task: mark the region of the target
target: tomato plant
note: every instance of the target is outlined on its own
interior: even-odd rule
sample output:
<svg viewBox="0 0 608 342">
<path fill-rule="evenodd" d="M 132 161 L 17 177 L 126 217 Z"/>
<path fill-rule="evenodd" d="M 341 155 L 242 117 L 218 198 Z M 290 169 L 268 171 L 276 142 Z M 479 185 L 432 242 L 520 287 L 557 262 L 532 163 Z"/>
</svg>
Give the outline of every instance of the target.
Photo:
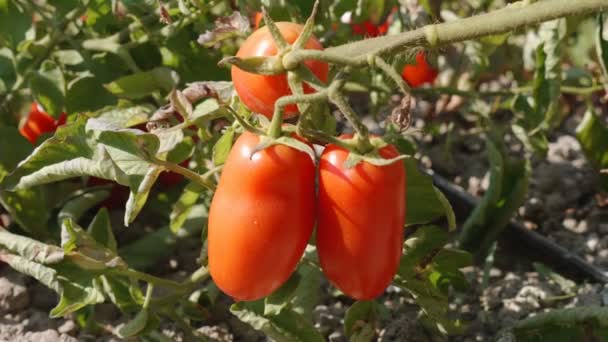
<svg viewBox="0 0 608 342">
<path fill-rule="evenodd" d="M 310 156 L 305 153 L 286 146 L 278 145 L 256 152 L 259 137 L 251 133 L 245 133 L 238 138 L 227 159 L 216 191 L 211 204 L 209 216 L 209 266 L 212 277 L 219 288 L 237 300 L 255 300 L 269 295 L 285 282 L 295 269 L 312 231 L 315 219 L 315 197 L 314 190 L 315 168 Z"/>
<path fill-rule="evenodd" d="M 390 283 L 396 273 L 400 258 L 403 241 L 403 227 L 405 220 L 405 204 L 406 178 L 404 166 L 400 161 L 384 166 L 377 166 L 364 161 L 349 169 L 345 164 L 349 153 L 346 149 L 333 145 L 328 145 L 321 156 L 319 167 L 319 194 L 318 200 L 319 214 L 317 226 L 317 247 L 321 266 L 328 279 L 347 295 L 359 300 L 370 300 L 380 295 Z M 393 146 L 386 146 L 378 152 L 384 158 L 390 159 L 400 155 Z"/>
<path fill-rule="evenodd" d="M 240 99 L 251 111 L 271 117 L 274 112 L 274 104 L 280 97 L 292 94 L 285 75 L 258 75 L 243 70 L 233 65 L 231 74 L 235 89 Z M 274 41 L 267 27 L 262 27 L 249 36 L 239 49 L 236 56 L 240 58 L 272 56 L 277 55 L 277 49 Z M 288 43 L 293 43 L 301 32 L 303 27 L 298 24 L 286 22 L 280 22 L 276 24 L 281 34 Z M 317 61 L 312 61 L 304 63 L 321 81 L 326 82 L 328 74 L 328 64 Z M 322 50 L 322 44 L 313 36 L 305 44 L 306 49 Z M 297 115 L 297 109 L 295 105 L 290 105 L 285 108 L 286 117 Z M 307 93 L 313 92 L 312 88 L 305 86 L 303 90 Z"/>
<path fill-rule="evenodd" d="M 17 321 L 44 320 L 47 293 L 13 273 L 23 272 L 59 295 L 46 326 L 56 327 L 59 340 L 113 339 L 150 341 L 215 339 L 296 341 L 413 339 L 519 340 L 602 340 L 606 333 L 603 307 L 562 309 L 600 296 L 606 273 L 600 268 L 608 242 L 600 238 L 606 209 L 608 154 L 605 96 L 608 72 L 607 0 L 483 1 L 370 0 L 286 1 L 46 1 L 0 0 L 0 261 L 6 264 L 2 310 L 16 314 Z M 45 339 L 25 325 L 5 329 L 0 321 L 0 334 L 10 339 Z M 542 236 L 553 228 L 568 239 L 561 247 Z M 554 262 L 554 271 L 531 261 Z M 509 239 L 528 253 L 510 248 Z M 561 185 L 569 191 L 551 193 Z M 504 291 L 506 283 L 518 291 Z"/>
</svg>

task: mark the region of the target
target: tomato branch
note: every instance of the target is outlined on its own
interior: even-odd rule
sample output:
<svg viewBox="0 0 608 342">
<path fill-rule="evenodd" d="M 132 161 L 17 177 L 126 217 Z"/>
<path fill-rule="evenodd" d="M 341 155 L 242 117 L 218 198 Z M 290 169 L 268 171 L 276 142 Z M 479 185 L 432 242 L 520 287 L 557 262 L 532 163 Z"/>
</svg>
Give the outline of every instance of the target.
<svg viewBox="0 0 608 342">
<path fill-rule="evenodd" d="M 332 63 L 353 66 L 361 66 L 366 64 L 369 56 L 377 56 L 392 55 L 404 52 L 416 46 L 430 45 L 435 46 L 459 42 L 490 35 L 505 33 L 523 27 L 562 17 L 588 14 L 608 9 L 608 0 L 554 0 L 550 1 L 542 1 L 531 4 L 516 3 L 499 10 L 467 18 L 445 23 L 428 25 L 421 28 L 396 35 L 384 36 L 368 39 L 326 49 L 322 51 L 306 50 L 296 50 L 285 55 L 282 62 L 286 68 L 311 59 L 320 60 Z"/>
</svg>

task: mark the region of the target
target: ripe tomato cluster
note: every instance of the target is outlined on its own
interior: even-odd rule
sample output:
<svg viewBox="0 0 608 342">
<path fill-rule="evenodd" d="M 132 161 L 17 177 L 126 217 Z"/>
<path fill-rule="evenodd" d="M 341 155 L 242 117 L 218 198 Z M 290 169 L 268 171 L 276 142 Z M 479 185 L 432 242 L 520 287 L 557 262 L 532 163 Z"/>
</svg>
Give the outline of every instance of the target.
<svg viewBox="0 0 608 342">
<path fill-rule="evenodd" d="M 349 169 L 345 163 L 350 152 L 343 147 L 331 144 L 325 147 L 318 166 L 318 193 L 315 193 L 315 164 L 307 153 L 285 145 L 274 145 L 259 151 L 255 150 L 262 138 L 257 134 L 245 132 L 236 141 L 226 161 L 210 207 L 208 231 L 208 255 L 210 273 L 218 287 L 236 300 L 243 301 L 255 300 L 267 296 L 280 287 L 294 271 L 310 238 L 316 222 L 316 245 L 321 267 L 328 279 L 344 293 L 356 299 L 365 300 L 375 298 L 383 292 L 397 271 L 402 250 L 405 213 L 405 171 L 403 163 L 395 162 L 381 167 L 364 161 Z M 271 116 L 277 98 L 290 94 L 285 75 L 266 76 L 249 73 L 232 66 L 233 83 L 242 102 L 253 111 Z M 266 27 L 252 34 L 237 53 L 238 57 L 267 56 L 276 54 L 276 47 Z M 290 23 L 276 23 L 279 29 L 288 42 L 294 42 L 303 26 Z M 328 67 L 325 63 L 315 62 L 306 64 L 319 78 L 326 81 Z M 394 146 L 388 145 L 379 150 L 380 157 L 387 159 L 397 157 L 398 153 Z M 315 49 L 323 48 L 314 36 L 305 47 Z M 288 113 L 297 114 L 295 106 L 288 109 Z"/>
<path fill-rule="evenodd" d="M 21 134 L 34 145 L 40 136 L 41 135 L 47 133 L 54 133 L 57 128 L 66 122 L 66 113 L 62 113 L 57 121 L 44 110 L 39 104 L 35 102 L 31 104 L 30 111 L 25 121 L 19 130 Z"/>
<path fill-rule="evenodd" d="M 331 144 L 326 147 L 320 158 L 318 194 L 315 194 L 315 167 L 310 155 L 285 145 L 275 145 L 254 153 L 261 136 L 246 131 L 236 141 L 227 159 L 210 207 L 208 237 L 209 269 L 216 285 L 227 294 L 239 301 L 255 300 L 267 296 L 280 287 L 294 271 L 316 224 L 316 245 L 321 267 L 328 279 L 344 293 L 358 300 L 372 299 L 380 295 L 391 281 L 398 268 L 403 241 L 403 228 L 405 217 L 405 170 L 401 161 L 384 166 L 377 166 L 364 161 L 351 168 L 344 166 L 349 150 Z M 389 159 L 399 155 L 394 146 L 389 145 L 380 150 L 381 157 Z"/>
</svg>

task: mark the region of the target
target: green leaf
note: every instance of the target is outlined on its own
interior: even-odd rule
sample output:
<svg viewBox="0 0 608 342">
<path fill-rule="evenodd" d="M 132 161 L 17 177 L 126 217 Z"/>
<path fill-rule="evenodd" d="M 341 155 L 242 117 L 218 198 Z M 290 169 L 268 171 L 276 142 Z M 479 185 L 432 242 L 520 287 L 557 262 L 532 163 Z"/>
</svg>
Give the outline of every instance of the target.
<svg viewBox="0 0 608 342">
<path fill-rule="evenodd" d="M 600 13 L 597 16 L 597 20 L 596 43 L 596 51 L 601 68 L 603 73 L 604 79 L 604 84 L 608 84 L 608 40 L 604 32 L 605 30 L 605 19 L 604 14 Z"/>
<path fill-rule="evenodd" d="M 345 315 L 344 322 L 345 336 L 350 337 L 357 332 L 363 329 L 368 325 L 373 325 L 376 318 L 376 303 L 373 301 L 357 301 L 347 310 Z"/>
<path fill-rule="evenodd" d="M 66 98 L 66 109 L 68 113 L 79 112 L 89 112 L 101 109 L 106 106 L 114 106 L 117 102 L 117 98 L 106 90 L 98 79 L 92 76 L 88 75 L 73 80 L 69 83 Z"/>
<path fill-rule="evenodd" d="M 456 224 L 455 215 L 450 204 L 440 191 L 434 187 L 432 177 L 425 175 L 418 169 L 417 162 L 414 158 L 409 158 L 404 160 L 406 171 L 406 182 L 407 186 L 406 193 L 406 204 L 407 208 L 406 219 L 406 226 L 429 223 L 445 216 L 447 217 L 450 230 L 455 229 Z"/>
<path fill-rule="evenodd" d="M 264 316 L 273 315 L 278 315 L 282 309 L 288 306 L 289 303 L 295 294 L 296 289 L 298 288 L 301 278 L 300 273 L 294 272 L 286 282 L 278 289 L 267 297 L 265 298 L 264 303 Z"/>
<path fill-rule="evenodd" d="M 301 262 L 296 271 L 300 276 L 299 284 L 295 291 L 293 298 L 291 300 L 290 307 L 296 312 L 308 320 L 312 320 L 312 312 L 319 299 L 319 295 L 321 278 L 321 271 L 316 267 L 302 263 Z"/>
<path fill-rule="evenodd" d="M 61 64 L 66 65 L 75 66 L 80 64 L 85 61 L 81 54 L 76 50 L 59 50 L 52 52 L 52 56 L 57 60 L 61 62 Z"/>
<path fill-rule="evenodd" d="M 181 91 L 174 89 L 169 95 L 170 102 L 173 107 L 184 119 L 184 120 L 188 120 L 193 114 L 193 109 L 192 104 Z"/>
<path fill-rule="evenodd" d="M 101 120 L 111 122 L 121 128 L 132 127 L 141 124 L 146 123 L 152 110 L 149 106 L 140 105 L 134 106 L 118 108 L 113 107 L 105 109 L 103 109 L 96 113 L 95 117 Z"/>
<path fill-rule="evenodd" d="M 50 315 L 51 318 L 56 318 L 61 317 L 78 310 L 88 305 L 102 303 L 105 299 L 103 293 L 97 287 L 95 283 L 90 286 L 83 286 L 77 283 L 73 283 L 68 280 L 66 281 L 62 281 L 62 288 L 60 300 L 56 307 L 51 310 Z"/>
<path fill-rule="evenodd" d="M 116 96 L 132 99 L 138 99 L 150 95 L 156 91 L 168 92 L 176 86 L 178 82 L 178 77 L 176 73 L 169 68 L 159 67 L 149 71 L 141 72 L 122 77 L 110 83 L 105 85 L 106 89 Z"/>
<path fill-rule="evenodd" d="M 126 268 L 126 264 L 118 257 L 114 251 L 97 242 L 93 237 L 70 219 L 65 219 L 62 224 L 61 231 L 61 246 L 69 259 L 79 267 L 85 270 L 104 270 L 108 268 Z"/>
<path fill-rule="evenodd" d="M 400 277 L 407 278 L 413 277 L 417 269 L 425 266 L 432 261 L 435 254 L 440 251 L 443 246 L 448 242 L 449 236 L 447 232 L 435 226 L 424 226 L 417 229 L 415 233 L 405 240 L 404 245 L 404 250 L 401 259 L 398 273 Z"/>
<path fill-rule="evenodd" d="M 9 254 L 7 255 L 2 255 L 2 261 L 7 263 L 13 269 L 21 273 L 32 277 L 47 287 L 59 293 L 62 289 L 57 277 L 57 273 L 53 268 L 45 266 L 44 265 L 26 258 Z"/>
<path fill-rule="evenodd" d="M 194 182 L 190 182 L 184 189 L 181 195 L 178 200 L 174 203 L 170 217 L 170 227 L 171 231 L 175 233 L 182 227 L 190 212 L 197 202 L 201 195 L 206 189 Z"/>
<path fill-rule="evenodd" d="M 79 196 L 74 197 L 65 203 L 61 210 L 58 214 L 57 218 L 60 225 L 65 218 L 70 218 L 76 222 L 82 217 L 82 215 L 92 208 L 99 204 L 110 195 L 110 191 L 102 189 L 83 193 Z"/>
<path fill-rule="evenodd" d="M 148 171 L 135 191 L 131 191 L 129 198 L 126 204 L 124 223 L 127 226 L 134 221 L 134 220 L 143 208 L 146 202 L 150 192 L 162 170 L 161 166 L 151 166 Z"/>
<path fill-rule="evenodd" d="M 0 230 L 0 246 L 9 251 L 17 254 L 25 259 L 39 264 L 48 265 L 57 263 L 63 260 L 64 256 L 63 250 L 57 246 L 49 245 L 43 243 L 30 238 L 14 234 L 4 230 Z"/>
<path fill-rule="evenodd" d="M 223 164 L 226 160 L 232 147 L 234 134 L 234 130 L 232 127 L 228 127 L 220 139 L 216 143 L 213 148 L 213 160 L 215 165 L 219 165 Z"/>
<path fill-rule="evenodd" d="M 583 119 L 576 130 L 576 136 L 581 145 L 584 152 L 587 158 L 594 167 L 599 170 L 608 169 L 608 128 L 594 112 L 591 108 L 588 108 Z M 608 174 L 600 174 L 601 185 L 604 190 L 608 192 Z"/>
<path fill-rule="evenodd" d="M 90 133 L 85 132 L 85 117 L 80 117 L 74 122 L 60 127 L 52 138 L 46 140 L 9 175 L 5 177 L 0 185 L 2 189 L 14 190 L 27 188 L 38 185 L 84 175 L 88 175 L 115 181 L 123 185 L 129 185 L 129 180 L 125 172 L 121 170 L 105 148 L 97 144 Z"/>
<path fill-rule="evenodd" d="M 530 165 L 527 159 L 516 160 L 507 158 L 503 145 L 498 145 L 494 138 L 488 138 L 486 142 L 487 150 L 490 162 L 490 185 L 484 196 L 463 225 L 460 241 L 460 246 L 469 251 L 477 253 L 481 256 L 485 254 L 524 201 L 527 193 L 530 173 Z"/>
<path fill-rule="evenodd" d="M 30 88 L 36 101 L 52 116 L 56 118 L 63 112 L 65 91 L 65 81 L 62 70 L 58 66 L 51 62 L 48 61 L 43 63 L 40 70 L 31 74 L 30 79 Z"/>
<path fill-rule="evenodd" d="M 24 230 L 33 236 L 44 240 L 48 235 L 48 222 L 51 216 L 49 204 L 45 195 L 44 189 L 38 187 L 27 189 L 21 189 L 14 192 L 10 192 L 6 191 L 0 192 L 0 203 L 4 208 L 19 225 Z"/>
<path fill-rule="evenodd" d="M 207 220 L 207 209 L 205 205 L 200 204 L 193 207 L 190 212 L 182 227 L 174 234 L 169 227 L 164 227 L 152 233 L 147 234 L 142 238 L 134 242 L 119 249 L 119 255 L 132 267 L 138 269 L 145 269 L 155 265 L 162 260 L 169 257 L 173 252 L 178 241 L 184 239 L 191 238 L 200 234 L 201 230 L 205 227 Z"/>
<path fill-rule="evenodd" d="M 111 301 L 122 311 L 129 311 L 139 309 L 143 303 L 143 295 L 136 280 L 132 280 L 125 277 L 105 275 L 100 277 L 100 279 L 104 292 Z"/>
<path fill-rule="evenodd" d="M 129 338 L 138 335 L 142 331 L 143 331 L 147 324 L 149 318 L 149 314 L 147 309 L 142 309 L 133 319 L 124 325 L 120 327 L 117 331 L 117 335 L 122 338 Z"/>
<path fill-rule="evenodd" d="M 31 25 L 31 15 L 17 7 L 14 1 L 2 1 L 0 4 L 0 45 L 7 46 L 16 51 L 18 44 L 26 39 L 26 33 Z"/>
<path fill-rule="evenodd" d="M 104 206 L 98 212 L 93 219 L 89 225 L 87 231 L 96 242 L 104 246 L 112 251 L 116 253 L 117 249 L 117 243 L 112 230 L 109 216 L 108 211 Z"/>
<path fill-rule="evenodd" d="M 287 341 L 300 342 L 309 342 L 324 341 L 323 337 L 314 327 L 311 321 L 307 320 L 297 313 L 287 308 L 283 309 L 277 315 L 263 315 L 264 307 L 263 302 L 259 301 L 257 302 L 242 302 L 231 305 L 230 311 L 242 321 L 250 325 L 255 329 L 263 332 L 272 339 L 279 342 Z"/>
</svg>

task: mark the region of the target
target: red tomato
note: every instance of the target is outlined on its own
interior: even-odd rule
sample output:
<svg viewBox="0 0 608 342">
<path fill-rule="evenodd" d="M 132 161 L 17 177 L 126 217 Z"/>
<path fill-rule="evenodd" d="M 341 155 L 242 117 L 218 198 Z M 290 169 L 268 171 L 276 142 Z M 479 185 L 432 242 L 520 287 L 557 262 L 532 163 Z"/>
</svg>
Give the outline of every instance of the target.
<svg viewBox="0 0 608 342">
<path fill-rule="evenodd" d="M 239 301 L 249 301 L 265 297 L 280 287 L 291 275 L 302 255 L 313 228 L 315 216 L 315 167 L 311 158 L 305 153 L 283 145 L 276 145 L 250 155 L 259 141 L 259 136 L 246 131 L 238 138 L 229 155 L 224 167 L 210 207 L 208 226 L 208 253 L 210 274 L 218 287 L 224 292 Z"/>
<path fill-rule="evenodd" d="M 351 24 L 352 29 L 354 34 L 361 35 L 368 37 L 375 37 L 383 35 L 388 31 L 389 22 L 388 20 L 381 25 L 377 25 L 373 24 L 369 19 L 363 22 L 358 24 Z"/>
<path fill-rule="evenodd" d="M 366 20 L 360 23 L 355 23 L 349 22 L 351 26 L 353 33 L 357 35 L 362 35 L 368 37 L 375 37 L 380 36 L 386 34 L 390 25 L 393 21 L 394 12 L 395 14 L 398 10 L 398 7 L 394 6 L 385 21 L 381 24 L 375 24 L 370 20 Z"/>
<path fill-rule="evenodd" d="M 251 111 L 262 114 L 270 118 L 272 117 L 276 100 L 283 96 L 291 94 L 285 75 L 260 75 L 247 72 L 233 66 L 231 70 L 231 74 L 235 89 L 241 100 Z M 258 56 L 272 56 L 277 54 L 277 49 L 267 27 L 262 27 L 249 36 L 240 48 L 236 56 L 242 58 Z M 302 31 L 303 25 L 287 22 L 276 22 L 277 26 L 288 43 L 293 43 Z M 327 81 L 328 71 L 328 63 L 317 61 L 308 61 L 304 64 L 323 82 Z M 306 49 L 322 50 L 322 44 L 314 36 L 305 44 Z M 297 115 L 296 105 L 288 105 L 285 109 L 285 118 Z M 306 83 L 303 88 L 306 93 L 315 92 Z"/>
<path fill-rule="evenodd" d="M 381 295 L 393 278 L 399 265 L 403 241 L 403 230 L 405 219 L 405 169 L 403 163 L 398 161 L 386 166 L 377 166 L 364 161 L 347 170 L 343 165 L 349 153 L 346 149 L 330 144 L 325 149 L 321 157 L 319 167 L 318 221 L 317 226 L 317 249 L 322 269 L 329 280 L 338 288 L 347 295 L 358 300 L 369 300 Z M 390 145 L 380 150 L 381 157 L 389 159 L 399 155 L 394 146 Z"/>
<path fill-rule="evenodd" d="M 420 86 L 426 83 L 433 83 L 436 78 L 439 72 L 431 66 L 429 64 L 426 59 L 425 53 L 421 51 L 416 56 L 416 65 L 406 65 L 403 70 L 402 75 L 403 79 L 412 87 L 415 88 Z"/>
<path fill-rule="evenodd" d="M 259 12 L 255 12 L 253 18 L 254 29 L 257 30 L 260 26 L 260 25 L 263 21 L 263 15 L 262 13 L 258 11 Z"/>
<path fill-rule="evenodd" d="M 48 133 L 54 133 L 57 127 L 66 122 L 66 114 L 62 113 L 60 117 L 57 121 L 48 114 L 44 110 L 38 103 L 32 103 L 30 111 L 24 123 L 20 129 L 20 133 L 34 145 L 41 134 Z"/>
</svg>

